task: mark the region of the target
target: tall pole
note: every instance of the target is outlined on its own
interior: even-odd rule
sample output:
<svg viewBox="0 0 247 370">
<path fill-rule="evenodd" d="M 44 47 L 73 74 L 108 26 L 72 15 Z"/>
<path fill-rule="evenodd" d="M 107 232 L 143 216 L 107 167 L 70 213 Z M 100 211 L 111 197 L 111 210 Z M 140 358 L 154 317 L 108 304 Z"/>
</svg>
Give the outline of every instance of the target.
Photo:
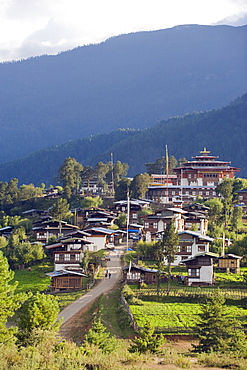
<svg viewBox="0 0 247 370">
<path fill-rule="evenodd" d="M 114 171 L 113 158 L 113 153 L 110 153 L 111 170 L 111 174 L 112 186 L 112 195 L 114 196 L 115 191 L 114 190 L 114 175 L 113 171 L 114 173 L 113 169 Z"/>
<path fill-rule="evenodd" d="M 169 169 L 169 165 L 168 160 L 169 162 L 168 151 L 168 147 L 166 144 L 166 200 L 167 204 L 169 200 L 168 187 L 168 179 Z"/>
<path fill-rule="evenodd" d="M 127 226 L 127 234 L 126 247 L 127 245 L 126 249 L 128 249 L 129 239 L 129 222 L 130 206 L 129 191 L 129 186 L 127 189 L 127 218 L 126 222 Z"/>
<path fill-rule="evenodd" d="M 183 170 L 181 167 L 181 178 L 180 182 L 181 194 L 181 204 L 183 201 L 183 186 L 182 182 L 183 176 Z"/>
</svg>

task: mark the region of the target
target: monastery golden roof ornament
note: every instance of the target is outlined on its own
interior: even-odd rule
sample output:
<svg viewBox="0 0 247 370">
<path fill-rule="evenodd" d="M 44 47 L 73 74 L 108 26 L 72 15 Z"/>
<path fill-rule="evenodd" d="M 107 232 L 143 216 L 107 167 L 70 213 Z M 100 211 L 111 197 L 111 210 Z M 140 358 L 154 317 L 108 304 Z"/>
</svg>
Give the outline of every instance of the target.
<svg viewBox="0 0 247 370">
<path fill-rule="evenodd" d="M 201 154 L 206 155 L 210 153 L 210 151 L 207 151 L 206 148 L 205 146 L 203 151 L 200 151 Z"/>
</svg>

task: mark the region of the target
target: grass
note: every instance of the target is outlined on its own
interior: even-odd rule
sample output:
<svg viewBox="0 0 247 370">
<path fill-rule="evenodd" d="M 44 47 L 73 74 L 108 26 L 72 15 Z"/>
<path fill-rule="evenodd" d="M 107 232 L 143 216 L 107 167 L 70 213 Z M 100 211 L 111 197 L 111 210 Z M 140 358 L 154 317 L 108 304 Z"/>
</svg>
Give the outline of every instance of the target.
<svg viewBox="0 0 247 370">
<path fill-rule="evenodd" d="M 152 301 L 146 301 L 138 299 L 138 305 L 130 304 L 131 311 L 133 314 L 138 326 L 143 327 L 147 320 L 153 327 L 166 328 L 180 327 L 182 328 L 193 327 L 198 319 L 198 315 L 202 312 L 201 307 L 199 303 L 192 303 L 182 302 L 178 300 L 170 303 L 166 302 L 161 303 Z M 237 318 L 246 323 L 246 318 L 247 310 L 238 306 L 234 305 L 227 305 L 227 312 L 229 316 Z"/>
<path fill-rule="evenodd" d="M 50 277 L 44 273 L 53 271 L 53 267 L 54 267 L 52 262 L 48 262 L 46 261 L 32 266 L 30 271 L 26 268 L 23 270 L 15 270 L 14 273 L 15 273 L 14 278 L 12 282 L 18 281 L 18 285 L 16 291 L 17 293 L 29 291 L 34 292 L 32 293 L 39 292 L 43 292 L 47 290 L 50 283 Z"/>
</svg>

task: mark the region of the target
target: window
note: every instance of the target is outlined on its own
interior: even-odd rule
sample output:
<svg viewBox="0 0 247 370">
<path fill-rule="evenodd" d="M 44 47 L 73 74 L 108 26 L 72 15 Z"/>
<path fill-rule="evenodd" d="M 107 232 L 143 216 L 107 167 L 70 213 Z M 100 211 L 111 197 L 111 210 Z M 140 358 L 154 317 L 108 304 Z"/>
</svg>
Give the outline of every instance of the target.
<svg viewBox="0 0 247 370">
<path fill-rule="evenodd" d="M 192 268 L 190 269 L 188 269 L 188 273 L 189 277 L 200 277 L 200 269 Z"/>
<path fill-rule="evenodd" d="M 156 229 L 158 229 L 158 223 L 156 222 L 153 223 L 153 228 Z"/>
<path fill-rule="evenodd" d="M 205 245 L 198 245 L 198 252 L 204 252 L 205 250 Z"/>
<path fill-rule="evenodd" d="M 127 273 L 127 280 L 136 280 L 141 278 L 141 274 L 137 272 L 129 272 L 131 273 Z"/>
<path fill-rule="evenodd" d="M 144 228 L 149 228 L 149 223 L 147 222 L 144 223 Z"/>
<path fill-rule="evenodd" d="M 137 214 L 135 213 L 133 213 L 132 216 L 133 219 L 137 219 Z"/>
</svg>

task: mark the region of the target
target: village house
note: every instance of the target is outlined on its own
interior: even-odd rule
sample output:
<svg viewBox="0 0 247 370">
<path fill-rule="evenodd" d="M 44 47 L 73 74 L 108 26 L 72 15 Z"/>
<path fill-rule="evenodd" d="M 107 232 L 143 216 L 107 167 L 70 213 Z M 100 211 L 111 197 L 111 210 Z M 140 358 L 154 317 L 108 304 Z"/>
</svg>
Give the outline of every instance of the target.
<svg viewBox="0 0 247 370">
<path fill-rule="evenodd" d="M 208 230 L 208 219 L 206 215 L 199 212 L 195 212 L 191 211 L 184 214 L 184 228 L 185 230 L 189 230 L 200 231 L 200 233 L 205 236 Z"/>
<path fill-rule="evenodd" d="M 117 216 L 114 212 L 107 211 L 103 209 L 96 207 L 91 207 L 93 208 L 81 209 L 83 208 L 78 208 L 74 210 L 75 217 L 77 226 L 81 229 L 92 227 L 109 226 L 113 225 L 115 220 Z"/>
<path fill-rule="evenodd" d="M 82 278 L 87 276 L 81 272 L 64 270 L 58 270 L 60 271 L 55 271 L 48 273 L 45 274 L 50 277 L 51 277 L 51 283 L 49 287 L 51 292 L 62 291 L 68 290 L 81 289 L 82 287 Z"/>
<path fill-rule="evenodd" d="M 240 273 L 240 261 L 242 257 L 232 254 L 227 254 L 223 256 L 221 256 L 219 257 L 218 262 L 218 268 L 221 272 L 222 271 L 229 273 Z"/>
<path fill-rule="evenodd" d="M 239 203 L 243 208 L 244 209 L 246 210 L 247 206 L 247 188 L 244 189 L 240 190 L 239 189 L 236 193 L 238 194 L 238 199 Z"/>
<path fill-rule="evenodd" d="M 61 194 L 59 194 L 59 189 L 56 187 L 52 187 L 50 188 L 44 189 L 43 192 L 43 197 L 47 199 L 57 199 L 61 197 Z"/>
<path fill-rule="evenodd" d="M 131 266 L 126 266 L 122 268 L 123 277 L 123 281 L 130 284 L 144 283 L 149 284 L 154 284 L 157 282 L 157 278 L 158 270 L 154 269 L 145 268 L 141 266 L 138 266 L 132 263 Z M 160 280 L 164 280 L 164 274 L 161 275 L 163 276 Z"/>
<path fill-rule="evenodd" d="M 115 210 L 118 214 L 125 213 L 125 214 L 129 213 L 129 222 L 132 223 L 137 223 L 138 219 L 138 212 L 140 212 L 144 209 L 148 209 L 150 205 L 150 202 L 148 201 L 136 199 L 130 199 L 129 201 L 127 200 L 122 200 L 114 202 Z"/>
<path fill-rule="evenodd" d="M 84 255 L 84 251 L 89 250 L 89 246 L 93 243 L 86 238 L 90 235 L 89 234 L 79 231 L 71 235 L 71 234 L 56 241 L 58 242 L 48 245 L 46 245 L 45 248 L 49 253 L 50 250 L 53 254 L 54 268 L 55 271 L 60 270 L 72 270 L 82 272 L 82 268 L 80 264 Z"/>
<path fill-rule="evenodd" d="M 197 232 L 189 230 L 186 230 L 178 232 L 179 240 L 178 252 L 177 252 L 175 261 L 174 261 L 173 265 L 177 265 L 181 263 L 185 260 L 194 256 L 200 253 L 208 253 L 209 251 L 209 246 L 210 244 L 214 239 L 206 235 L 202 234 L 199 232 Z"/>
<path fill-rule="evenodd" d="M 176 230 L 179 231 L 184 230 L 184 218 L 183 216 L 186 212 L 181 209 L 177 208 L 165 208 L 152 213 L 154 214 L 149 214 L 141 216 L 142 221 L 143 219 L 144 226 L 143 231 L 147 242 L 155 239 L 160 236 L 167 227 L 171 220 L 174 220 Z"/>
<path fill-rule="evenodd" d="M 214 264 L 218 257 L 218 255 L 214 253 L 208 252 L 201 252 L 187 259 L 184 259 L 183 262 L 187 267 L 188 275 L 186 278 L 186 285 L 191 286 L 199 286 L 212 285 L 215 283 L 214 278 Z"/>
<path fill-rule="evenodd" d="M 108 249 L 106 248 L 113 249 L 115 245 L 120 244 L 121 244 L 123 236 L 125 233 L 124 231 L 118 230 L 109 229 L 101 227 L 94 227 L 83 230 L 91 235 L 87 237 L 87 240 L 91 241 L 92 243 L 88 248 L 89 251 L 98 251 L 102 249 Z"/>
<path fill-rule="evenodd" d="M 47 244 L 50 237 L 55 236 L 56 238 L 61 237 L 70 233 L 73 231 L 78 230 L 78 227 L 74 225 L 68 224 L 67 222 L 58 220 L 48 219 L 49 220 L 39 222 L 35 224 L 36 225 L 32 228 L 32 232 L 35 234 L 36 240 L 36 241 Z"/>
</svg>

